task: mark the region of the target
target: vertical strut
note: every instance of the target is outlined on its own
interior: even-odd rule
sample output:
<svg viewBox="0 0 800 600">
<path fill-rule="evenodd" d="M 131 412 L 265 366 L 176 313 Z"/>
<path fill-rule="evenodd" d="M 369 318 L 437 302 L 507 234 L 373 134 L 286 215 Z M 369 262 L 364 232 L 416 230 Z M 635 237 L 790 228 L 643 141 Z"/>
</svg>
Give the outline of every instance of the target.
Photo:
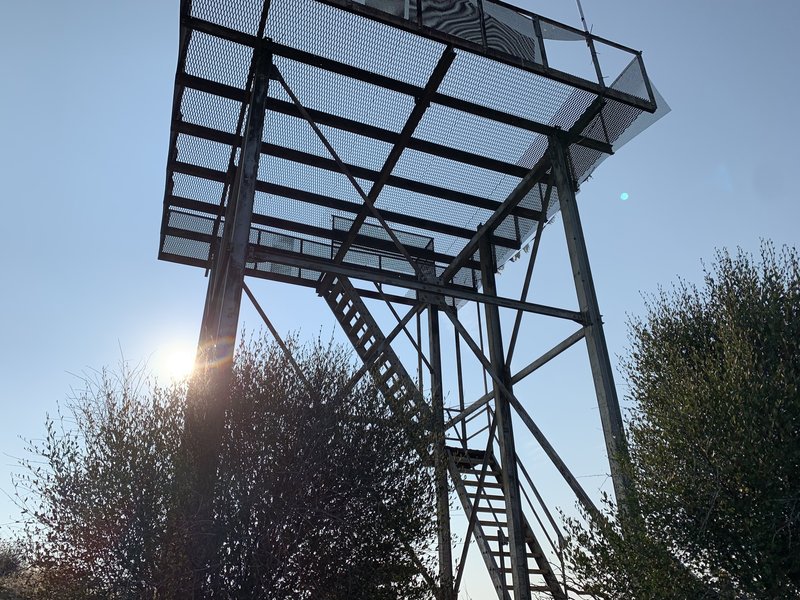
<svg viewBox="0 0 800 600">
<path fill-rule="evenodd" d="M 431 387 L 434 441 L 434 462 L 437 502 L 437 524 L 439 552 L 440 600 L 453 600 L 453 581 L 449 502 L 449 489 L 447 477 L 448 465 L 448 458 L 445 445 L 444 416 L 440 335 L 439 308 L 431 303 L 428 308 L 428 325 L 431 372 Z"/>
<path fill-rule="evenodd" d="M 602 318 L 600 313 L 575 196 L 575 186 L 564 141 L 551 136 L 549 149 L 575 285 L 580 309 L 586 320 L 585 336 L 610 466 L 613 484 L 618 506 L 624 508 L 631 492 L 629 479 L 621 466 L 627 455 L 627 449 L 619 404 L 602 324 Z"/>
<path fill-rule="evenodd" d="M 269 79 L 272 66 L 272 56 L 262 49 L 256 49 L 256 65 L 246 127 L 243 135 L 239 163 L 226 208 L 224 233 L 211 269 L 198 349 L 198 371 L 203 377 L 194 379 L 189 389 L 184 434 L 184 449 L 193 468 L 182 512 L 191 534 L 187 550 L 191 571 L 186 577 L 193 595 L 188 597 L 202 597 L 207 570 L 219 542 L 214 524 L 213 495 L 229 387 L 232 371 L 232 361 L 241 300 L 262 138 Z"/>
<path fill-rule="evenodd" d="M 506 497 L 506 508 L 508 527 L 508 539 L 514 597 L 518 600 L 530 600 L 531 596 L 523 520 L 516 461 L 516 456 L 509 399 L 505 395 L 500 386 L 493 382 L 495 398 L 497 427 L 504 493 Z M 496 305 L 485 304 L 485 311 L 490 359 L 494 372 L 501 376 L 505 389 L 512 390 L 511 378 L 505 359 L 500 324 L 499 309 Z M 492 248 L 488 235 L 482 235 L 479 241 L 479 247 L 483 292 L 489 295 L 496 295 L 495 272 L 495 262 Z"/>
<path fill-rule="evenodd" d="M 239 164 L 226 208 L 224 232 L 211 271 L 201 330 L 200 345 L 201 360 L 205 358 L 206 364 L 219 364 L 231 361 L 238 322 L 254 201 L 270 72 L 272 67 L 272 56 L 262 50 L 258 58 L 247 122 L 243 138 Z"/>
</svg>

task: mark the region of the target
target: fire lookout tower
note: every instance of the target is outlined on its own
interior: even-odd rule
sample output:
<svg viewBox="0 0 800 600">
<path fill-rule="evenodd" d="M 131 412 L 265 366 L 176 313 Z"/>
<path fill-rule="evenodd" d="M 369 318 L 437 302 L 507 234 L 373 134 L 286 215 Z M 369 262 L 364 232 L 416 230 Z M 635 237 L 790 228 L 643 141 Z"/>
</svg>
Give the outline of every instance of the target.
<svg viewBox="0 0 800 600">
<path fill-rule="evenodd" d="M 359 374 L 371 371 L 391 408 L 429 424 L 438 489 L 439 578 L 445 600 L 457 597 L 470 542 L 478 548 L 499 599 L 566 598 L 573 596 L 557 566 L 559 531 L 515 447 L 515 436 L 531 434 L 576 498 L 591 514 L 596 510 L 590 498 L 514 392 L 514 385 L 579 341 L 586 345 L 616 495 L 625 495 L 626 481 L 615 460 L 625 449 L 621 417 L 575 196 L 578 187 L 602 160 L 660 116 L 660 100 L 650 83 L 639 51 L 495 0 L 183 0 L 159 259 L 205 268 L 210 274 L 200 342 L 218 363 L 232 356 L 243 290 L 256 302 L 243 278 L 262 278 L 313 288 L 329 307 L 364 364 Z M 560 211 L 572 272 L 563 276 L 577 290 L 578 311 L 532 303 L 527 297 L 542 233 L 549 220 Z M 574 333 L 514 373 L 511 361 L 526 312 L 575 323 Z M 515 297 L 499 295 L 494 277 L 499 268 L 526 247 L 531 252 L 523 288 Z M 457 388 L 443 380 L 440 322 L 453 324 L 458 401 L 445 406 L 445 392 Z M 462 344 L 476 357 L 490 385 L 472 398 L 462 384 Z M 401 336 L 410 338 L 431 385 L 425 395 L 394 347 Z M 448 490 L 454 489 L 467 518 L 463 549 L 453 556 Z M 478 305 L 488 354 L 458 318 L 467 305 Z M 396 320 L 391 330 L 382 330 L 370 307 L 377 302 L 390 307 Z M 409 323 L 425 315 L 428 350 L 408 330 Z M 500 309 L 515 311 L 514 327 L 501 334 Z M 579 55 L 589 69 L 572 69 Z"/>
</svg>

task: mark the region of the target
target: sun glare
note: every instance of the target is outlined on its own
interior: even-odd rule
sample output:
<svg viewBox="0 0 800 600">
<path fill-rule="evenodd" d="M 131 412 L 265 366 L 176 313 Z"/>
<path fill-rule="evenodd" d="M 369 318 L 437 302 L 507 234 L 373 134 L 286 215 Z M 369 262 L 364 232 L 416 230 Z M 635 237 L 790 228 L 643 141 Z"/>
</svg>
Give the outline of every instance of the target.
<svg viewBox="0 0 800 600">
<path fill-rule="evenodd" d="M 177 343 L 169 345 L 165 345 L 157 351 L 153 362 L 155 374 L 160 380 L 172 382 L 180 381 L 189 377 L 193 369 L 195 357 L 196 348 L 190 344 L 182 343 Z"/>
</svg>

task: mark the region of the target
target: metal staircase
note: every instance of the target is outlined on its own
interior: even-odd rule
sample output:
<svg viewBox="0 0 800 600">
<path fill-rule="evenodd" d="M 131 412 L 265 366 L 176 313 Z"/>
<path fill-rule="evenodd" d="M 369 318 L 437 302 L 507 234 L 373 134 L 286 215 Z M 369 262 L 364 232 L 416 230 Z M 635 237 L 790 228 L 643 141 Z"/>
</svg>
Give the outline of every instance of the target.
<svg viewBox="0 0 800 600">
<path fill-rule="evenodd" d="M 509 555 L 506 549 L 508 538 L 506 503 L 502 482 L 502 472 L 493 455 L 482 450 L 466 449 L 462 447 L 448 447 L 450 470 L 460 500 L 468 519 L 475 510 L 477 514 L 473 532 L 499 597 L 505 600 L 512 597 L 511 568 Z M 527 553 L 528 571 L 531 582 L 530 591 L 543 592 L 558 600 L 566 600 L 567 597 L 526 519 L 523 519 Z"/>
<path fill-rule="evenodd" d="M 430 411 L 413 380 L 393 350 L 355 288 L 346 277 L 336 276 L 322 295 L 358 354 L 365 364 L 374 364 L 373 371 L 378 388 L 386 399 L 393 411 L 398 411 L 417 422 L 426 420 Z"/>
<path fill-rule="evenodd" d="M 484 451 L 465 448 L 462 439 L 462 447 L 447 447 L 449 471 L 468 519 L 475 509 L 477 515 L 473 533 L 500 599 L 509 600 L 513 597 L 510 557 L 506 549 L 508 535 L 505 496 L 502 481 L 502 471 L 493 456 Z M 417 422 L 427 422 L 430 410 L 413 380 L 391 347 L 357 291 L 346 277 L 336 276 L 323 288 L 322 294 L 364 364 L 374 364 L 373 373 L 377 386 L 393 410 Z M 523 515 L 531 591 L 543 593 L 556 600 L 566 600 L 567 597 L 527 521 Z"/>
</svg>

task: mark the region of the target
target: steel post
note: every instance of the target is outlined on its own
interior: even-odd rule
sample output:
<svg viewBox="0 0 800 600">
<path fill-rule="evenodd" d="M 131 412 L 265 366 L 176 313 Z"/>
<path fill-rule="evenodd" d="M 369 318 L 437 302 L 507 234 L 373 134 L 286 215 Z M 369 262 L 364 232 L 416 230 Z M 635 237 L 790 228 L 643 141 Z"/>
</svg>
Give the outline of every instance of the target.
<svg viewBox="0 0 800 600">
<path fill-rule="evenodd" d="M 603 325 L 592 277 L 587 250 L 575 195 L 576 187 L 567 154 L 568 148 L 562 140 L 554 136 L 550 138 L 549 152 L 558 193 L 559 202 L 580 310 L 585 320 L 585 336 L 608 456 L 613 484 L 618 506 L 623 507 L 631 484 L 621 466 L 627 455 L 627 449 L 621 413 L 603 329 Z"/>
<path fill-rule="evenodd" d="M 182 517 L 191 532 L 186 551 L 191 572 L 185 575 L 185 590 L 177 597 L 202 597 L 202 588 L 209 562 L 217 549 L 218 540 L 212 507 L 215 481 L 232 367 L 233 353 L 243 286 L 262 137 L 266 99 L 271 67 L 271 55 L 262 53 L 257 59 L 247 123 L 242 142 L 239 164 L 231 190 L 225 215 L 225 229 L 211 270 L 198 351 L 198 373 L 190 385 L 184 435 L 184 453 L 192 467 Z"/>
<path fill-rule="evenodd" d="M 205 351 L 207 359 L 215 364 L 231 362 L 237 329 L 249 240 L 262 140 L 265 111 L 272 60 L 271 55 L 265 52 L 258 58 L 246 128 L 242 141 L 239 164 L 226 208 L 224 233 L 211 271 L 208 294 L 201 332 L 201 352 Z"/>
<path fill-rule="evenodd" d="M 436 305 L 428 305 L 428 328 L 431 371 L 431 398 L 432 402 L 434 443 L 433 451 L 437 501 L 437 521 L 440 589 L 439 600 L 453 600 L 453 576 L 449 505 L 448 466 L 448 459 L 445 443 L 444 416 L 440 335 L 439 310 Z"/>
<path fill-rule="evenodd" d="M 497 427 L 504 492 L 506 497 L 506 507 L 508 526 L 508 538 L 514 596 L 518 600 L 530 600 L 531 596 L 525 537 L 517 468 L 510 402 L 501 387 L 493 380 Z M 484 308 L 491 365 L 495 373 L 500 374 L 504 389 L 511 391 L 512 387 L 511 378 L 505 359 L 500 323 L 499 308 L 494 305 L 486 304 Z M 492 247 L 488 237 L 484 235 L 479 238 L 479 247 L 483 293 L 490 296 L 496 296 L 497 292 L 495 281 L 495 261 Z"/>
</svg>

